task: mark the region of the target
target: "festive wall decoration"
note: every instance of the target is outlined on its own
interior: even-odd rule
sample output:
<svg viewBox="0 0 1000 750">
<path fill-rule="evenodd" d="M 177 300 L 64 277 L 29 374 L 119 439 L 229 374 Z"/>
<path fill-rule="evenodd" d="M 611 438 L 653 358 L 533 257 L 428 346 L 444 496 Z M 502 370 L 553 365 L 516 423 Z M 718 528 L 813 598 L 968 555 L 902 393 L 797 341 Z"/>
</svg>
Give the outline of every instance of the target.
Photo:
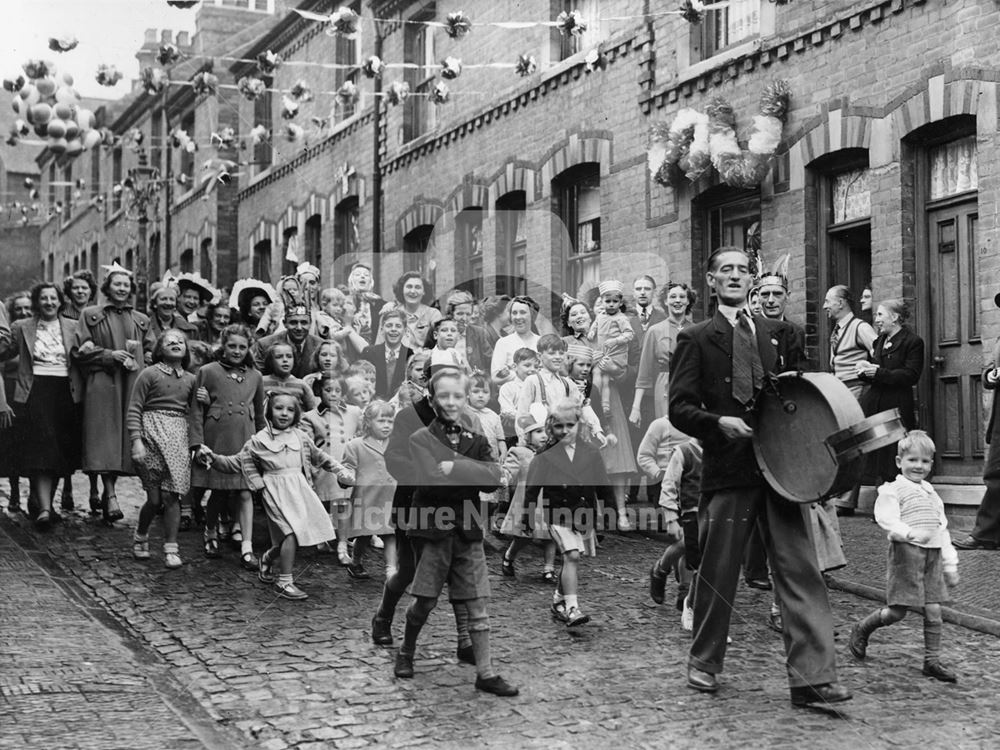
<svg viewBox="0 0 1000 750">
<path fill-rule="evenodd" d="M 445 30 L 448 36 L 453 39 L 460 39 L 470 32 L 472 27 L 472 23 L 469 17 L 462 11 L 447 14 L 445 25 Z"/>
<path fill-rule="evenodd" d="M 95 78 L 98 83 L 103 86 L 112 87 L 118 84 L 123 79 L 123 73 L 114 65 L 101 64 L 98 67 Z"/>
<path fill-rule="evenodd" d="M 140 73 L 140 81 L 145 92 L 150 95 L 155 95 L 163 92 L 170 82 L 168 74 L 163 69 L 147 66 Z"/>
<path fill-rule="evenodd" d="M 298 80 L 289 91 L 289 95 L 297 102 L 304 103 L 313 101 L 314 97 L 312 89 L 303 80 Z"/>
<path fill-rule="evenodd" d="M 410 85 L 406 82 L 399 82 L 397 81 L 390 84 L 385 93 L 388 102 L 393 105 L 397 105 L 401 103 L 410 96 Z"/>
<path fill-rule="evenodd" d="M 76 37 L 72 36 L 65 36 L 67 37 L 55 38 L 50 38 L 48 41 L 48 48 L 53 51 L 62 53 L 70 51 L 77 47 L 79 43 Z"/>
<path fill-rule="evenodd" d="M 167 43 L 160 46 L 157 57 L 157 60 L 161 66 L 169 66 L 179 61 L 181 57 L 181 53 L 178 47 L 171 43 Z"/>
<path fill-rule="evenodd" d="M 579 10 L 574 10 L 570 12 L 563 11 L 556 17 L 555 26 L 559 31 L 561 35 L 582 35 L 588 28 L 587 24 Z"/>
<path fill-rule="evenodd" d="M 524 77 L 531 75 L 537 71 L 538 66 L 535 57 L 529 54 L 520 54 L 514 70 L 519 76 Z"/>
<path fill-rule="evenodd" d="M 191 85 L 197 97 L 215 96 L 219 85 L 219 80 L 217 76 L 209 71 L 200 71 L 193 76 L 191 80 Z"/>
<path fill-rule="evenodd" d="M 362 66 L 362 72 L 366 77 L 371 79 L 379 76 L 385 71 L 385 63 L 377 56 L 373 55 L 373 56 L 368 57 Z"/>
<path fill-rule="evenodd" d="M 271 49 L 259 54 L 257 58 L 257 66 L 261 75 L 268 76 L 273 74 L 283 62 L 282 57 L 271 51 Z"/>
<path fill-rule="evenodd" d="M 351 81 L 346 81 L 338 88 L 337 95 L 337 99 L 338 103 L 345 107 L 349 107 L 358 101 L 360 94 L 358 87 Z"/>
<path fill-rule="evenodd" d="M 237 90 L 249 101 L 255 101 L 266 92 L 267 88 L 265 82 L 259 78 L 244 76 L 239 79 L 237 83 Z"/>
<path fill-rule="evenodd" d="M 703 176 L 710 166 L 715 168 L 724 183 L 736 188 L 749 188 L 760 184 L 766 175 L 779 145 L 790 99 L 790 89 L 786 81 L 777 81 L 766 86 L 761 96 L 759 114 L 754 116 L 746 148 L 741 148 L 736 132 L 736 115 L 730 104 L 720 97 L 713 99 L 702 113 L 690 108 L 680 110 L 669 127 L 659 122 L 651 131 L 651 143 L 648 153 L 649 167 L 655 180 L 664 185 L 678 185 L 682 176 L 693 182 Z"/>
<path fill-rule="evenodd" d="M 453 80 L 459 77 L 462 71 L 462 63 L 460 59 L 449 56 L 441 63 L 441 77 L 447 80 Z"/>
<path fill-rule="evenodd" d="M 436 104 L 444 104 L 450 99 L 450 91 L 447 85 L 443 81 L 439 81 L 435 85 L 431 93 L 431 101 Z"/>
</svg>

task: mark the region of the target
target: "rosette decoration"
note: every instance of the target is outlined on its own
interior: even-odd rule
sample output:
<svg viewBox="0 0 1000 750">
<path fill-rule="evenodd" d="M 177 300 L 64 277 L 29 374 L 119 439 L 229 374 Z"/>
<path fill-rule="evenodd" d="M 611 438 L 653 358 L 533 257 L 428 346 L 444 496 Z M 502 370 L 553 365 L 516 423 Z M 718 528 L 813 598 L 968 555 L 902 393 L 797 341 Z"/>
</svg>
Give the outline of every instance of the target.
<svg viewBox="0 0 1000 750">
<path fill-rule="evenodd" d="M 14 144 L 33 130 L 36 135 L 47 140 L 46 145 L 54 154 L 75 156 L 84 150 L 94 148 L 102 143 L 102 134 L 97 129 L 96 115 L 91 111 L 79 105 L 79 95 L 73 87 L 74 79 L 69 73 L 57 75 L 53 64 L 42 61 L 30 60 L 22 65 L 25 75 L 4 82 L 4 87 L 13 93 L 12 105 L 17 117 L 8 135 L 8 143 Z"/>
<path fill-rule="evenodd" d="M 438 81 L 431 92 L 431 101 L 436 104 L 444 104 L 450 99 L 450 90 L 447 85 L 442 81 Z"/>
<path fill-rule="evenodd" d="M 683 0 L 678 10 L 679 14 L 690 24 L 699 24 L 704 19 L 705 13 L 705 3 L 700 0 Z"/>
<path fill-rule="evenodd" d="M 335 34 L 347 37 L 353 37 L 358 32 L 359 17 L 357 13 L 347 6 L 342 6 L 332 13 L 329 18 L 330 26 L 327 33 L 331 35 Z"/>
<path fill-rule="evenodd" d="M 140 79 L 144 92 L 150 95 L 154 95 L 162 93 L 170 83 L 169 76 L 163 69 L 149 66 L 143 68 L 140 74 Z"/>
<path fill-rule="evenodd" d="M 534 56 L 527 54 L 520 54 L 515 67 L 515 71 L 519 77 L 526 77 L 533 74 L 537 71 L 537 62 Z"/>
<path fill-rule="evenodd" d="M 289 96 L 297 102 L 302 103 L 313 101 L 314 97 L 312 89 L 307 84 L 304 80 L 298 80 L 289 91 Z"/>
<path fill-rule="evenodd" d="M 406 82 L 400 82 L 396 81 L 391 83 L 386 89 L 385 94 L 388 102 L 392 105 L 398 105 L 410 96 L 410 85 Z"/>
<path fill-rule="evenodd" d="M 587 29 L 587 24 L 579 10 L 574 10 L 570 12 L 563 11 L 556 17 L 555 26 L 561 35 L 581 35 L 585 33 Z"/>
<path fill-rule="evenodd" d="M 61 53 L 70 51 L 77 47 L 79 43 L 76 37 L 72 36 L 65 36 L 67 37 L 49 38 L 48 42 L 48 46 L 50 50 Z"/>
<path fill-rule="evenodd" d="M 265 76 L 272 75 L 282 63 L 282 58 L 271 50 L 267 50 L 257 56 L 257 67 L 260 73 Z"/>
<path fill-rule="evenodd" d="M 282 118 L 288 120 L 294 119 L 297 115 L 299 110 L 299 103 L 287 94 L 282 96 L 281 115 Z"/>
<path fill-rule="evenodd" d="M 267 128 L 261 124 L 257 124 L 251 129 L 249 134 L 251 146 L 256 146 L 267 139 L 269 136 Z"/>
<path fill-rule="evenodd" d="M 472 21 L 463 11 L 448 13 L 445 22 L 445 30 L 448 36 L 453 39 L 460 39 L 470 32 L 472 28 Z"/>
<path fill-rule="evenodd" d="M 705 114 L 689 108 L 680 110 L 669 127 L 661 123 L 653 126 L 648 154 L 649 167 L 655 181 L 664 185 L 677 184 L 682 176 L 692 181 L 699 179 L 710 166 L 715 168 L 724 184 L 744 189 L 756 186 L 766 177 L 781 139 L 790 97 L 790 89 L 786 81 L 777 81 L 765 87 L 761 97 L 759 113 L 753 117 L 746 148 L 741 146 L 736 133 L 737 118 L 733 108 L 719 96 L 708 103 Z"/>
<path fill-rule="evenodd" d="M 231 148 L 235 146 L 236 136 L 234 128 L 230 127 L 226 127 L 217 132 L 211 133 L 210 138 L 212 145 L 218 148 Z"/>
<path fill-rule="evenodd" d="M 347 80 L 338 88 L 336 94 L 338 103 L 345 107 L 349 107 L 358 101 L 360 94 L 358 87 L 351 81 Z"/>
<path fill-rule="evenodd" d="M 245 76 L 237 80 L 237 88 L 240 94 L 250 101 L 254 101 L 266 92 L 266 85 L 264 81 L 258 78 Z"/>
<path fill-rule="evenodd" d="M 462 63 L 460 59 L 449 56 L 442 61 L 441 66 L 441 77 L 447 80 L 453 80 L 459 77 L 462 71 Z"/>
<path fill-rule="evenodd" d="M 366 77 L 371 79 L 379 76 L 385 71 L 385 63 L 377 56 L 373 55 L 366 59 L 362 66 L 362 72 Z"/>
<path fill-rule="evenodd" d="M 99 64 L 95 78 L 99 85 L 110 87 L 117 85 L 123 78 L 123 74 L 115 65 Z"/>
<path fill-rule="evenodd" d="M 216 95 L 219 83 L 218 77 L 210 71 L 200 71 L 193 76 L 191 80 L 192 87 L 195 95 L 199 97 L 212 96 Z"/>
<path fill-rule="evenodd" d="M 175 45 L 171 43 L 160 45 L 157 58 L 158 62 L 163 66 L 168 66 L 173 64 L 180 60 L 181 54 L 179 48 Z"/>
</svg>

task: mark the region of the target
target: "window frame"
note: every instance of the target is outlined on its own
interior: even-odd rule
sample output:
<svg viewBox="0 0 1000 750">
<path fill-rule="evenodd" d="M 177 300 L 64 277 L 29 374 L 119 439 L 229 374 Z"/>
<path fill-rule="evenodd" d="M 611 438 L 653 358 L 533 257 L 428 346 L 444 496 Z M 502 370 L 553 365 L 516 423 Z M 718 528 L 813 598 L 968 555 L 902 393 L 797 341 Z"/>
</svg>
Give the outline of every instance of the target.
<svg viewBox="0 0 1000 750">
<path fill-rule="evenodd" d="M 599 277 L 601 258 L 601 230 L 603 215 L 601 208 L 601 183 L 600 164 L 596 162 L 585 162 L 569 168 L 555 178 L 553 194 L 558 196 L 557 214 L 566 232 L 562 234 L 560 262 L 562 285 L 571 295 L 578 295 L 586 279 L 585 269 L 591 262 L 596 262 Z M 596 217 L 580 218 L 580 197 L 583 189 L 596 189 L 598 196 L 598 209 Z M 586 225 L 596 226 L 596 241 L 591 230 L 591 242 L 596 242 L 597 248 L 580 250 L 581 228 Z"/>
<path fill-rule="evenodd" d="M 417 23 L 407 23 L 404 29 L 404 62 L 419 67 L 404 69 L 404 80 L 409 84 L 411 95 L 403 103 L 403 141 L 408 143 L 434 131 L 437 123 L 436 111 L 428 95 L 432 90 L 436 79 L 435 48 L 435 38 L 434 27 Z M 436 17 L 436 5 L 432 3 L 410 17 L 409 21 L 433 21 Z"/>
</svg>

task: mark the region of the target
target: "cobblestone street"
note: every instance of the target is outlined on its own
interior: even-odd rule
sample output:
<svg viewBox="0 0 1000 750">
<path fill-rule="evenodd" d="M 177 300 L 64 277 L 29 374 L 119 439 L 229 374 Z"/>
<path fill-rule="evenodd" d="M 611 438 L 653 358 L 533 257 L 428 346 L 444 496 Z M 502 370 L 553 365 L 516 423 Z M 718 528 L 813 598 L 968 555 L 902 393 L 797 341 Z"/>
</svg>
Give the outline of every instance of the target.
<svg viewBox="0 0 1000 750">
<path fill-rule="evenodd" d="M 875 636 L 867 663 L 859 664 L 846 654 L 845 640 L 851 621 L 873 608 L 873 603 L 841 591 L 832 591 L 842 679 L 855 693 L 840 717 L 790 708 L 780 639 L 764 625 L 769 595 L 743 588 L 740 592 L 722 689 L 715 697 L 692 693 L 683 683 L 687 637 L 674 610 L 648 601 L 645 574 L 659 542 L 636 535 L 606 537 L 599 558 L 584 563 L 581 600 L 594 621 L 573 633 L 549 620 L 549 591 L 538 576 L 540 558 L 530 550 L 522 556 L 517 581 L 500 577 L 498 558 L 491 558 L 493 654 L 500 673 L 522 689 L 519 697 L 507 701 L 475 692 L 473 669 L 456 662 L 451 608 L 439 606 L 421 637 L 415 680 L 401 681 L 391 675 L 394 650 L 374 647 L 368 637 L 368 624 L 381 584 L 349 579 L 334 558 L 303 552 L 298 579 L 311 596 L 303 603 L 274 599 L 270 589 L 239 568 L 235 551 L 214 562 L 201 556 L 199 532 L 181 534 L 182 571 L 162 568 L 156 525 L 151 538 L 152 560 L 143 564 L 131 559 L 129 539 L 138 504 L 138 483 L 129 479 L 119 486 L 127 521 L 110 530 L 76 512 L 53 531 L 38 535 L 20 515 L 2 521 L 4 712 L 3 747 L 215 747 L 242 743 L 276 750 L 286 747 L 604 747 L 880 747 L 915 744 L 970 748 L 996 746 L 995 696 L 1000 693 L 996 637 L 945 624 L 945 657 L 961 674 L 957 687 L 940 684 L 920 676 L 922 637 L 917 616 Z"/>
</svg>

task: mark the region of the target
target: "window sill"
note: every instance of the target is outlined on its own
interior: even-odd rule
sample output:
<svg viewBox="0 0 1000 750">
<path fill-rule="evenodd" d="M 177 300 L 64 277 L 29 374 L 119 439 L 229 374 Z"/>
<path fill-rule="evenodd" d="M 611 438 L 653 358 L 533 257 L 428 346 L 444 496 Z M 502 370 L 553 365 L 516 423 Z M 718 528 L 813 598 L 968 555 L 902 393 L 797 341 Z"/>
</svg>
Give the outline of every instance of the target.
<svg viewBox="0 0 1000 750">
<path fill-rule="evenodd" d="M 706 73 L 725 66 L 734 61 L 759 50 L 762 45 L 762 37 L 757 37 L 736 45 L 717 54 L 712 57 L 690 65 L 679 73 L 673 84 L 674 85 L 696 79 Z"/>
</svg>

